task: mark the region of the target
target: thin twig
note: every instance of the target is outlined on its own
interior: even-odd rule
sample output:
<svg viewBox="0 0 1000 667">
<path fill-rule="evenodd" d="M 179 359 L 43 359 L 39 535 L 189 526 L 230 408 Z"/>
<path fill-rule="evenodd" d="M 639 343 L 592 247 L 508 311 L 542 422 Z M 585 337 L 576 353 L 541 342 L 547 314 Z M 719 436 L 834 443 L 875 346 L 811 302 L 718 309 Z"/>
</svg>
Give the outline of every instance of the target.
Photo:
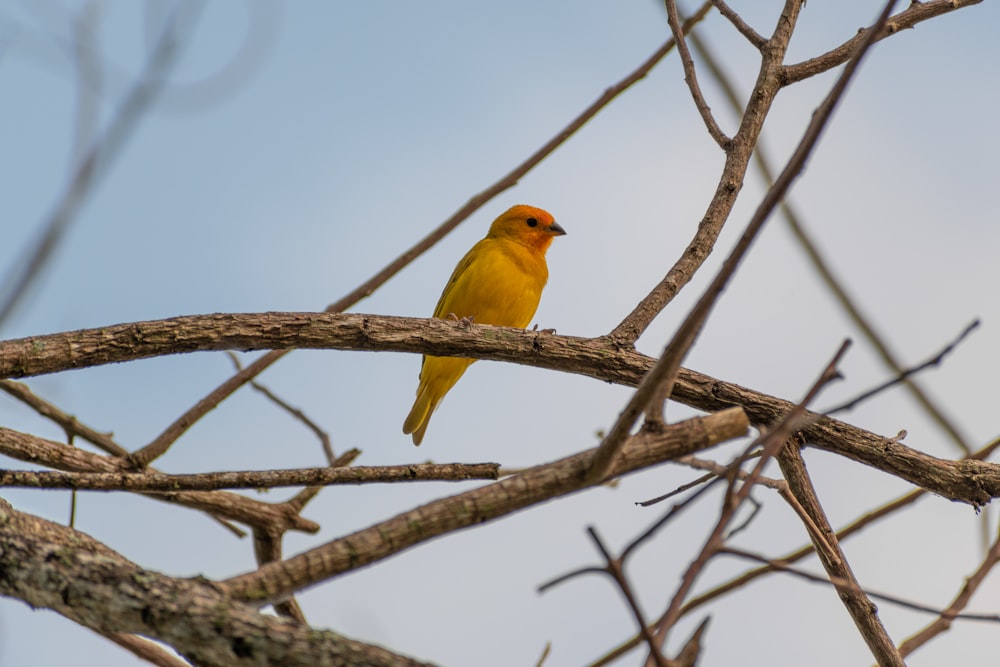
<svg viewBox="0 0 1000 667">
<path fill-rule="evenodd" d="M 975 614 L 966 614 L 961 611 L 967 607 L 972 597 L 985 580 L 987 576 L 1000 561 L 1000 536 L 998 536 L 975 572 L 964 580 L 962 587 L 950 605 L 939 613 L 939 617 L 932 622 L 926 627 L 900 644 L 899 649 L 900 654 L 905 657 L 909 655 L 938 635 L 948 630 L 955 619 L 983 620 L 1000 622 L 1000 615 L 996 614 L 985 615 Z"/>
<path fill-rule="evenodd" d="M 682 493 L 711 481 L 719 476 L 716 473 L 712 472 L 680 486 L 665 494 L 649 499 L 642 501 L 637 501 L 635 504 L 642 507 L 648 507 L 662 502 Z M 720 465 L 720 468 L 725 468 Z"/>
<path fill-rule="evenodd" d="M 661 651 L 652 633 L 648 628 L 638 603 L 624 574 L 623 565 L 625 554 L 619 559 L 614 559 L 593 526 L 588 526 L 587 531 L 595 545 L 607 562 L 603 569 L 615 582 L 626 601 L 643 637 L 646 642 L 653 660 L 658 667 L 668 667 L 668 661 Z"/>
<path fill-rule="evenodd" d="M 753 46 L 759 50 L 766 44 L 767 40 L 753 29 L 750 25 L 746 23 L 740 15 L 736 12 L 723 0 L 713 0 L 713 4 L 722 16 L 729 20 L 733 25 Z M 696 33 L 692 33 L 691 38 L 696 37 Z"/>
<path fill-rule="evenodd" d="M 720 477 L 715 480 L 711 481 L 684 500 L 675 504 L 658 520 L 630 541 L 622 551 L 622 559 L 625 559 L 642 545 L 651 539 L 665 526 L 683 511 L 691 506 L 717 482 L 721 482 L 724 478 Z"/>
<path fill-rule="evenodd" d="M 101 632 L 102 636 L 133 653 L 137 657 L 157 667 L 192 667 L 190 663 L 177 656 L 155 643 L 138 635 L 116 632 Z"/>
<path fill-rule="evenodd" d="M 674 37 L 685 75 L 685 79 L 697 109 L 710 135 L 724 151 L 728 151 L 733 142 L 719 127 L 699 86 L 693 60 L 686 44 L 678 12 L 676 0 L 665 0 L 669 25 Z"/>
<path fill-rule="evenodd" d="M 252 379 L 249 384 L 254 389 L 301 422 L 316 435 L 320 442 L 329 465 L 333 466 L 336 457 L 333 451 L 329 434 L 310 418 L 300 409 L 293 406 L 278 396 L 267 387 Z M 233 351 L 225 351 L 238 371 L 244 370 L 239 358 Z"/>
<path fill-rule="evenodd" d="M 824 412 L 830 415 L 849 410 L 873 396 L 899 384 L 906 382 L 913 375 L 933 366 L 940 366 L 945 356 L 955 349 L 980 323 L 978 319 L 971 323 L 951 342 L 935 356 L 918 365 L 900 370 L 897 376 L 865 392 L 854 398 Z"/>
<path fill-rule="evenodd" d="M 551 648 L 551 642 L 546 642 L 545 646 L 538 660 L 535 664 L 535 667 L 542 667 L 550 654 Z"/>
<path fill-rule="evenodd" d="M 746 551 L 730 547 L 725 547 L 719 550 L 719 554 L 730 555 L 765 564 L 774 570 L 788 573 L 803 579 L 818 583 L 836 586 L 841 589 L 868 596 L 898 606 L 919 612 L 939 615 L 952 619 L 1000 623 L 1000 614 L 994 613 L 958 613 L 907 600 L 894 596 L 858 587 L 850 581 L 845 579 L 833 579 L 793 567 L 779 560 L 774 560 Z"/>
<path fill-rule="evenodd" d="M 66 413 L 51 403 L 34 394 L 26 384 L 10 380 L 0 380 L 0 389 L 33 409 L 40 415 L 49 419 L 61 427 L 68 436 L 77 436 L 95 445 L 106 452 L 118 457 L 128 456 L 128 451 L 113 440 L 111 435 L 96 430 L 78 421 L 75 416 Z"/>
<path fill-rule="evenodd" d="M 682 512 L 693 505 L 711 486 L 719 481 L 718 479 L 706 485 L 684 500 L 673 505 L 666 513 L 639 535 L 632 540 L 623 550 L 619 558 L 623 563 L 632 552 L 645 542 L 652 538 L 658 531 Z M 537 589 L 539 593 L 543 593 L 552 588 L 569 580 L 588 573 L 603 572 L 603 568 L 593 567 L 583 567 L 558 576 L 540 585 Z"/>
<path fill-rule="evenodd" d="M 730 472 L 730 467 L 717 462 L 692 456 L 686 456 L 674 462 L 699 470 L 707 470 L 709 473 L 664 495 L 644 501 L 635 503 L 644 507 L 653 505 L 697 485 L 705 483 L 718 476 L 724 476 Z M 782 480 L 761 476 L 755 480 L 756 484 L 780 491 L 786 487 L 786 483 Z M 743 480 L 747 479 L 747 474 L 741 470 L 737 472 L 737 479 Z"/>
</svg>

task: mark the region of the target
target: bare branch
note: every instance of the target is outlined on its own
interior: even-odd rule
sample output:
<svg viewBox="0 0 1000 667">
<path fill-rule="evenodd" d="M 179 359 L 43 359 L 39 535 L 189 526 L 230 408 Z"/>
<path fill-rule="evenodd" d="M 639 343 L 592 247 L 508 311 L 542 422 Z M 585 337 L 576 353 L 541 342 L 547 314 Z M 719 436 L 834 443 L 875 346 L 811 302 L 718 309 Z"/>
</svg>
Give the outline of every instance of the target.
<svg viewBox="0 0 1000 667">
<path fill-rule="evenodd" d="M 9 380 L 0 380 L 0 389 L 24 403 L 36 411 L 40 415 L 49 419 L 60 426 L 69 437 L 79 437 L 97 446 L 106 452 L 115 456 L 123 457 L 128 455 L 128 451 L 116 443 L 109 434 L 100 432 L 78 421 L 75 417 L 64 412 L 52 404 L 33 393 L 26 384 Z"/>
<path fill-rule="evenodd" d="M 927 0 L 919 2 L 911 2 L 908 8 L 889 19 L 883 28 L 877 30 L 875 40 L 879 41 L 902 30 L 908 29 L 924 21 L 962 8 L 981 3 L 983 0 Z M 797 64 L 786 66 L 782 75 L 783 85 L 788 85 L 826 71 L 847 62 L 858 47 L 868 35 L 871 28 L 860 31 L 853 37 L 836 48 L 824 54 Z"/>
<path fill-rule="evenodd" d="M 902 598 L 870 590 L 858 588 L 854 583 L 845 579 L 831 579 L 792 567 L 780 560 L 773 560 L 743 550 L 725 547 L 719 553 L 767 564 L 774 571 L 786 572 L 800 578 L 817 583 L 834 585 L 834 586 L 915 611 L 943 615 L 948 614 L 953 619 L 957 619 L 1000 623 L 1000 614 L 949 614 L 945 611 L 923 604 L 906 600 Z"/>
<path fill-rule="evenodd" d="M 965 579 L 959 592 L 948 607 L 939 613 L 939 618 L 917 633 L 900 644 L 899 651 L 902 656 L 908 656 L 932 639 L 950 628 L 954 619 L 987 620 L 1000 623 L 1000 614 L 992 614 L 986 615 L 961 613 L 968 605 L 972 597 L 985 580 L 987 576 L 1000 562 L 1000 536 L 993 543 L 982 562 L 973 574 Z"/>
<path fill-rule="evenodd" d="M 87 535 L 15 510 L 0 498 L 0 568 L 5 574 L 0 580 L 0 594 L 19 599 L 34 607 L 48 608 L 102 634 L 115 633 L 141 634 L 169 644 L 194 663 L 206 667 L 224 667 L 278 664 L 288 667 L 313 667 L 318 665 L 415 666 L 426 664 L 377 647 L 259 613 L 256 609 L 232 600 L 211 583 L 199 578 L 176 579 L 143 569 Z"/>
<path fill-rule="evenodd" d="M 903 659 L 878 616 L 875 604 L 870 601 L 851 569 L 821 506 L 799 450 L 794 444 L 790 443 L 778 454 L 778 462 L 787 481 L 790 493 L 802 507 L 808 517 L 809 534 L 815 546 L 821 562 L 849 613 L 880 667 L 906 667 Z"/>
<path fill-rule="evenodd" d="M 683 31 L 677 8 L 676 0 L 665 0 L 668 22 L 674 37 L 685 75 L 685 79 L 697 109 L 710 135 L 723 150 L 727 151 L 731 145 L 732 141 L 721 129 L 714 118 L 699 86 L 693 61 L 685 42 Z"/>
<path fill-rule="evenodd" d="M 0 470 L 0 487 L 148 492 L 167 491 L 211 491 L 221 489 L 258 489 L 308 485 L 313 486 L 424 481 L 463 481 L 479 479 L 498 479 L 499 463 L 468 464 L 452 463 L 448 464 L 414 464 L 387 466 L 358 466 L 338 468 L 329 467 L 279 470 L 210 472 L 193 474 L 167 474 L 151 472 L 89 473 L 73 473 Z"/>
<path fill-rule="evenodd" d="M 463 328 L 442 320 L 347 314 L 294 313 L 270 313 L 254 315 L 231 314 L 183 317 L 0 342 L 0 377 L 31 375 L 173 353 L 203 350 L 291 348 L 399 351 L 500 360 L 577 374 L 634 387 L 655 363 L 650 357 L 620 346 L 605 337 L 590 339 L 474 324 Z M 979 507 L 1000 494 L 1000 469 L 995 464 L 971 460 L 953 461 L 937 458 L 852 425 L 811 413 L 801 425 L 801 438 L 808 444 L 842 455 L 896 476 L 942 496 Z M 686 369 L 680 369 L 671 399 L 710 413 L 736 405 L 743 406 L 755 426 L 774 424 L 793 407 L 793 403 Z"/>
<path fill-rule="evenodd" d="M 150 494 L 151 498 L 196 509 L 252 526 L 284 531 L 291 530 L 313 533 L 318 532 L 319 525 L 300 516 L 289 508 L 262 502 L 237 494 L 223 491 L 203 492 L 169 492 Z M 59 443 L 21 433 L 5 428 L 0 428 L 0 454 L 16 459 L 61 470 L 76 472 L 104 472 L 123 473 L 128 471 L 123 460 L 110 458 Z"/>
<path fill-rule="evenodd" d="M 665 643 L 668 634 L 679 619 L 684 601 L 709 561 L 725 543 L 727 530 L 741 505 L 748 499 L 767 462 L 778 453 L 806 411 L 806 407 L 828 383 L 839 376 L 836 367 L 848 347 L 845 341 L 800 403 L 794 406 L 767 432 L 746 448 L 744 454 L 737 458 L 730 467 L 731 471 L 726 477 L 728 484 L 726 493 L 715 525 L 686 569 L 666 609 L 657 621 L 655 635 L 659 643 Z M 759 446 L 760 452 L 759 457 L 746 479 L 737 485 L 736 473 L 742 464 Z"/>
<path fill-rule="evenodd" d="M 733 25 L 752 45 L 758 49 L 762 49 L 767 40 L 753 29 L 750 25 L 745 22 L 740 15 L 736 12 L 723 0 L 713 0 L 713 4 L 722 16 L 729 20 Z"/>
<path fill-rule="evenodd" d="M 954 350 L 980 323 L 978 319 L 968 325 L 960 334 L 935 356 L 920 364 L 900 371 L 897 376 L 881 384 L 842 404 L 830 409 L 824 412 L 831 414 L 852 409 L 862 402 L 892 387 L 905 382 L 913 375 L 928 368 L 941 365 L 945 356 Z"/>
<path fill-rule="evenodd" d="M 708 603 L 743 587 L 750 582 L 762 576 L 784 569 L 776 564 L 790 565 L 814 553 L 816 547 L 811 543 L 783 556 L 773 559 L 768 559 L 767 564 L 747 571 L 692 598 L 682 607 L 681 616 L 685 616 Z M 843 540 L 911 505 L 926 495 L 926 491 L 919 489 L 903 495 L 859 517 L 836 532 L 837 539 Z M 642 640 L 639 634 L 619 645 L 591 664 L 590 667 L 605 667 L 640 645 Z M 1000 437 L 967 458 L 985 461 L 1000 445 Z"/>
<path fill-rule="evenodd" d="M 658 362 L 642 382 L 619 419 L 609 432 L 596 455 L 592 475 L 599 478 L 610 468 L 622 438 L 621 432 L 630 430 L 638 415 L 633 413 L 646 409 L 649 402 L 661 395 L 665 398 L 670 395 L 673 383 L 681 363 L 706 321 L 715 304 L 772 212 L 783 199 L 794 181 L 798 178 L 861 60 L 872 43 L 870 39 L 863 42 L 812 118 L 792 156 L 754 213 L 744 233 L 709 286 L 680 326 Z M 658 400 L 650 416 L 659 421 L 661 411 Z M 882 25 L 894 1 L 892 1 L 877 25 Z M 668 0 L 668 12 L 671 6 L 676 16 L 676 6 Z"/>
<path fill-rule="evenodd" d="M 302 423 L 317 436 L 329 464 L 333 467 L 336 457 L 333 451 L 329 434 L 310 418 L 300 409 L 293 406 L 265 386 L 254 380 L 250 380 L 250 386 Z M 238 371 L 242 371 L 243 367 L 237 355 L 231 351 L 227 351 L 228 356 Z"/>
<path fill-rule="evenodd" d="M 606 565 L 603 571 L 609 574 L 618 587 L 626 601 L 633 616 L 646 642 L 653 660 L 658 667 L 669 667 L 669 662 L 660 649 L 647 626 L 638 603 L 624 574 L 623 565 L 623 559 L 614 558 L 593 526 L 588 526 L 587 531 L 595 545 L 606 561 Z"/>
</svg>

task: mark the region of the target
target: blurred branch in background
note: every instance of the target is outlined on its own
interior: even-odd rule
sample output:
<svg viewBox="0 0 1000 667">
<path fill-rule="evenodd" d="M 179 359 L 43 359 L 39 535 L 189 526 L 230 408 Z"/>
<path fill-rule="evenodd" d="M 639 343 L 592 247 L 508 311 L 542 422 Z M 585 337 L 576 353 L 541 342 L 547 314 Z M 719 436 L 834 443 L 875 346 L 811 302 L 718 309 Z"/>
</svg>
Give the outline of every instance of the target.
<svg viewBox="0 0 1000 667">
<path fill-rule="evenodd" d="M 102 102 L 125 77 L 117 68 L 102 62 L 97 39 L 104 6 L 99 0 L 90 0 L 71 21 L 72 26 L 69 52 L 73 61 L 77 96 L 73 147 L 70 157 L 71 169 L 66 186 L 54 204 L 50 214 L 38 222 L 35 240 L 19 254 L 14 264 L 6 269 L 0 282 L 0 330 L 6 324 L 50 264 L 64 236 L 78 218 L 81 208 L 93 194 L 137 129 L 144 116 L 164 100 L 169 108 L 200 111 L 229 97 L 248 81 L 264 62 L 270 50 L 279 16 L 275 4 L 247 2 L 248 31 L 239 51 L 217 72 L 193 83 L 173 83 L 169 80 L 186 43 L 195 31 L 205 5 L 202 0 L 180 0 L 170 3 L 142 3 L 151 40 L 146 62 L 122 95 L 121 101 L 102 132 L 98 132 Z"/>
<path fill-rule="evenodd" d="M 84 151 L 76 150 L 78 157 L 66 188 L 55 204 L 53 212 L 39 225 L 40 231 L 37 239 L 0 283 L 0 328 L 26 295 L 31 285 L 42 273 L 67 229 L 77 217 L 79 209 L 108 170 L 164 84 L 175 61 L 182 38 L 196 20 L 201 3 L 185 3 L 174 7 L 162 26 L 159 36 L 140 75 L 120 105 L 104 133 L 87 143 L 85 137 L 96 123 L 92 99 L 98 79 L 99 67 L 86 55 L 79 62 L 80 79 L 77 85 L 80 91 L 77 128 L 78 146 L 85 142 L 89 145 Z M 80 19 L 77 42 L 85 53 L 92 53 L 86 41 L 95 18 L 86 14 Z M 93 5 L 84 12 L 94 12 Z"/>
</svg>

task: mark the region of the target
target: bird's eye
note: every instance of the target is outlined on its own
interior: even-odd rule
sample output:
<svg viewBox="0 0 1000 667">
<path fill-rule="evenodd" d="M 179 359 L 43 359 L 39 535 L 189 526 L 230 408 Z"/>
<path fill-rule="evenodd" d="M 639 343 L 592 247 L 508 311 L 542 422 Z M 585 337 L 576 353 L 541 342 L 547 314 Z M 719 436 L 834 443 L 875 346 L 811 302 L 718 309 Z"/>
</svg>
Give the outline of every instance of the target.
<svg viewBox="0 0 1000 667">
<path fill-rule="evenodd" d="M 531 227 L 535 227 L 538 225 L 538 221 L 536 218 L 532 217 L 526 220 L 528 226 Z"/>
</svg>

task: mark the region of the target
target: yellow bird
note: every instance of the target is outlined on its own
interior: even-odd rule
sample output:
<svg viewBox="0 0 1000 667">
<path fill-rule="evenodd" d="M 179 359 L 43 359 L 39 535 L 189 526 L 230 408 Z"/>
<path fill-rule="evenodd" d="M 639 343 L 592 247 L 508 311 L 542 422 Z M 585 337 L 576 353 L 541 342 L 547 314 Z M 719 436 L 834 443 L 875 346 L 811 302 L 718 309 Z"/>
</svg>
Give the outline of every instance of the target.
<svg viewBox="0 0 1000 667">
<path fill-rule="evenodd" d="M 554 237 L 566 233 L 549 212 L 531 206 L 516 205 L 499 216 L 492 224 L 486 237 L 477 243 L 459 262 L 444 289 L 433 314 L 435 318 L 469 318 L 479 324 L 526 328 L 535 313 L 549 274 L 544 256 Z M 474 360 L 469 358 L 425 356 L 423 360 L 415 401 L 403 425 L 403 433 L 412 435 L 413 445 L 420 445 L 433 411 Z"/>
</svg>

